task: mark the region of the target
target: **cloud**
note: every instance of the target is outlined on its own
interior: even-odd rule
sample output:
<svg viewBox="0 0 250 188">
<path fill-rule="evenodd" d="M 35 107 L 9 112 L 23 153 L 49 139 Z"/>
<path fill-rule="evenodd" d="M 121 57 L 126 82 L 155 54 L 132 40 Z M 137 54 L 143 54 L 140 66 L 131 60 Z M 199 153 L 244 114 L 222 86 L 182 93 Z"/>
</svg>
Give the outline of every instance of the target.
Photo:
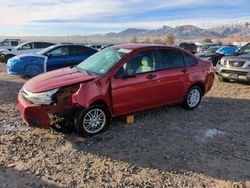
<svg viewBox="0 0 250 188">
<path fill-rule="evenodd" d="M 200 18 L 194 19 L 190 19 L 168 20 L 162 20 L 140 21 L 131 21 L 118 23 L 110 22 L 86 22 L 75 20 L 67 21 L 69 20 L 59 20 L 61 21 L 55 20 L 51 20 L 51 22 L 43 21 L 42 20 L 38 21 L 37 25 L 42 26 L 47 26 L 47 24 L 53 23 L 54 27 L 67 26 L 71 27 L 76 26 L 80 27 L 99 28 L 117 29 L 136 28 L 155 29 L 164 26 L 164 25 L 173 27 L 181 25 L 193 25 L 198 26 L 202 28 L 207 29 L 222 25 L 229 24 L 241 24 L 246 22 L 246 20 L 250 20 L 250 16 L 248 17 L 233 18 L 227 19 L 206 19 Z"/>
<path fill-rule="evenodd" d="M 213 17 L 215 17 L 227 7 L 231 7 L 228 16 L 237 7 L 242 6 L 244 9 L 244 4 L 248 4 L 247 0 L 238 0 L 238 2 L 222 0 L 218 1 L 214 0 L 206 1 L 208 0 L 160 0 L 156 1 L 148 0 L 107 0 L 103 1 L 97 0 L 45 0 L 41 1 L 33 0 L 1 0 L 0 13 L 0 25 L 4 28 L 0 35 L 3 31 L 12 33 L 11 29 L 16 28 L 21 31 L 33 30 L 37 32 L 40 30 L 61 29 L 66 31 L 69 33 L 75 33 L 76 31 L 85 29 L 91 32 L 91 28 L 94 32 L 100 29 L 104 29 L 99 32 L 110 31 L 115 31 L 130 27 L 147 28 L 157 28 L 163 25 L 168 25 L 172 26 L 185 24 L 191 24 L 205 28 L 212 27 L 220 24 L 239 21 L 250 18 L 241 15 L 234 18 L 219 18 L 205 17 L 206 13 L 209 13 L 208 10 L 214 10 Z M 189 12 L 188 14 L 184 11 L 188 9 L 197 11 L 195 12 Z M 172 12 L 171 16 L 168 12 Z"/>
<path fill-rule="evenodd" d="M 125 1 L 121 0 L 107 0 L 103 1 L 97 0 L 73 0 L 75 1 L 67 0 L 45 0 L 41 1 L 33 0 L 1 0 L 2 2 L 0 8 L 0 16 L 1 14 L 0 24 L 12 25 L 15 24 L 19 25 L 31 22 L 33 20 L 38 20 L 42 19 L 44 20 L 69 19 L 92 19 L 109 17 L 129 15 L 130 14 L 137 14 L 145 12 L 149 12 L 166 9 L 175 8 L 203 5 L 208 4 L 206 0 L 178 0 L 172 1 L 160 0 L 156 1 L 148 0 L 129 0 Z"/>
</svg>

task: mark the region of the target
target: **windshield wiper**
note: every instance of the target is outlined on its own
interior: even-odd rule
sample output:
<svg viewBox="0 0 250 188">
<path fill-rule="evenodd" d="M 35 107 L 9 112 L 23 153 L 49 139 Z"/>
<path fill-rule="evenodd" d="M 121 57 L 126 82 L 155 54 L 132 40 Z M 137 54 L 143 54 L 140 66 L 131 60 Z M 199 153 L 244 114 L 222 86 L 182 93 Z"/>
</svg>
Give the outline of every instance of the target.
<svg viewBox="0 0 250 188">
<path fill-rule="evenodd" d="M 93 73 L 85 69 L 80 68 L 76 65 L 77 66 L 72 67 L 75 68 L 76 71 L 82 73 L 87 74 L 93 76 L 91 75 L 95 75 Z"/>
<path fill-rule="evenodd" d="M 72 67 L 78 72 L 83 73 L 87 73 L 85 70 L 80 68 L 76 65 L 77 66 Z"/>
</svg>

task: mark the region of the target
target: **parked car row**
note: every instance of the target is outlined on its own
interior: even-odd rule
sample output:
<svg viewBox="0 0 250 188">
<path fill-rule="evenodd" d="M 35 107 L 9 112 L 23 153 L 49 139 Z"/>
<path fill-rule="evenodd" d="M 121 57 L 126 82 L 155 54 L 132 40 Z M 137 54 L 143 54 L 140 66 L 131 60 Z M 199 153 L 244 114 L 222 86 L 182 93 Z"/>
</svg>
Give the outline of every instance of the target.
<svg viewBox="0 0 250 188">
<path fill-rule="evenodd" d="M 220 46 L 212 47 L 207 49 L 201 53 L 195 54 L 201 58 L 204 58 L 208 60 L 211 60 L 214 66 L 218 65 L 217 64 L 223 56 L 228 56 L 233 55 L 238 51 L 238 47 L 237 47 L 233 45 L 230 45 L 226 46 Z"/>
<path fill-rule="evenodd" d="M 42 49 L 46 48 L 50 46 L 55 45 L 55 43 L 45 42 L 25 42 L 13 48 L 9 48 L 0 51 L 0 61 L 3 62 L 7 62 L 8 60 L 9 59 L 17 55 L 33 53 L 40 51 Z"/>
<path fill-rule="evenodd" d="M 97 44 L 87 44 L 89 45 L 85 45 L 87 46 L 94 49 L 98 51 L 100 51 L 108 47 L 113 46 L 113 44 L 101 44 L 103 45 Z"/>
<path fill-rule="evenodd" d="M 98 52 L 91 48 L 84 46 L 80 45 L 68 44 L 57 44 L 59 45 L 54 45 L 32 54 L 26 54 L 13 57 L 8 60 L 7 65 L 7 71 L 9 74 L 25 76 L 32 77 L 41 73 L 57 69 L 76 65 L 95 53 Z"/>
</svg>

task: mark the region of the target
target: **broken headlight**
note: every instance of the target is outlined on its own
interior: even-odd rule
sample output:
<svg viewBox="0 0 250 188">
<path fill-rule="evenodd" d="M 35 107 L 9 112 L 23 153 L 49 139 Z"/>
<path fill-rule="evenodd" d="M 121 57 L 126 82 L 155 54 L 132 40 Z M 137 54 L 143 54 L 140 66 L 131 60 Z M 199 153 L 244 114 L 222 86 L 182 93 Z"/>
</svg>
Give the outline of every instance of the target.
<svg viewBox="0 0 250 188">
<path fill-rule="evenodd" d="M 59 88 L 55 89 L 45 92 L 39 93 L 33 93 L 28 91 L 24 89 L 23 89 L 22 93 L 23 97 L 35 104 L 48 105 L 52 104 L 53 100 L 53 95 L 58 92 Z"/>
</svg>

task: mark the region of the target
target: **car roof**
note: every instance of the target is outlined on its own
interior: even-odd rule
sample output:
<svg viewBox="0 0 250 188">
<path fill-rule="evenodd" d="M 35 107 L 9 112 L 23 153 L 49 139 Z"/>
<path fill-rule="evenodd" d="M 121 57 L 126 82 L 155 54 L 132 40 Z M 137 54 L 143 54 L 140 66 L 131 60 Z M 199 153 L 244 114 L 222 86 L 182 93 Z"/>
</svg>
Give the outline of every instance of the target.
<svg viewBox="0 0 250 188">
<path fill-rule="evenodd" d="M 121 44 L 117 45 L 111 46 L 117 48 L 122 48 L 131 50 L 140 49 L 146 48 L 157 47 L 171 47 L 169 46 L 158 44 Z M 173 48 L 172 46 L 171 48 Z"/>
<path fill-rule="evenodd" d="M 80 44 L 79 44 L 66 43 L 62 44 L 58 44 L 52 45 L 54 47 L 67 46 L 78 46 L 87 47 L 87 46 Z"/>
<path fill-rule="evenodd" d="M 19 47 L 30 43 L 32 43 L 38 42 L 45 43 L 57 44 L 53 42 L 41 41 L 25 41 L 27 42 L 23 42 L 17 46 L 15 47 Z"/>
</svg>

